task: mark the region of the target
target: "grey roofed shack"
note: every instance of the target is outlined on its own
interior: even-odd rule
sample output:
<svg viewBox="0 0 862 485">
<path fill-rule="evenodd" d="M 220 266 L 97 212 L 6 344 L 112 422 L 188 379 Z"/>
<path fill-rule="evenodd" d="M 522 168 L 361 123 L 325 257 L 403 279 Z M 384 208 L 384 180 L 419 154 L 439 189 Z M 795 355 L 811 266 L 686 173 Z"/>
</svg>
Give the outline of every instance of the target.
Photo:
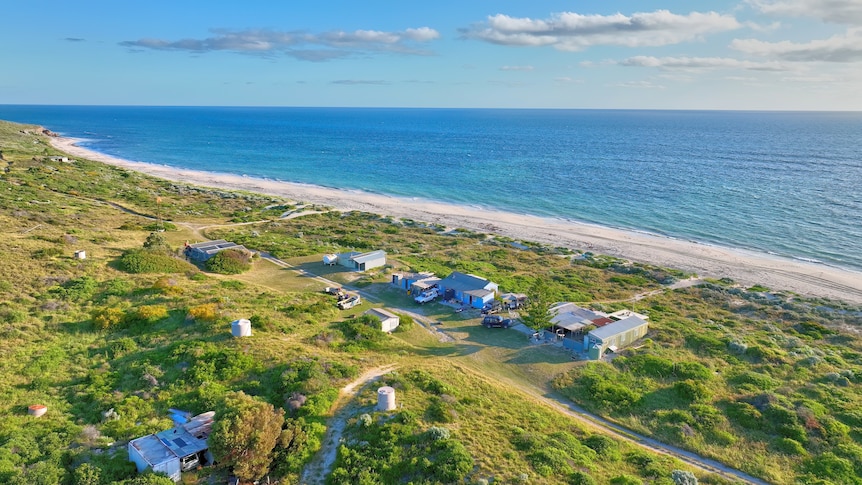
<svg viewBox="0 0 862 485">
<path fill-rule="evenodd" d="M 185 255 L 194 261 L 206 261 L 219 252 L 228 249 L 238 250 L 248 252 L 250 251 L 243 246 L 235 243 L 224 240 L 215 240 L 186 245 L 184 251 Z"/>
<path fill-rule="evenodd" d="M 475 275 L 462 273 L 454 270 L 450 275 L 440 281 L 438 285 L 443 292 L 443 297 L 448 300 L 454 299 L 465 305 L 475 308 L 481 308 L 486 304 L 492 301 L 498 289 L 498 285 L 484 278 Z"/>
<path fill-rule="evenodd" d="M 214 412 L 208 412 L 194 417 L 189 422 L 164 431 L 138 438 L 129 442 L 128 447 L 129 459 L 136 464 L 138 472 L 142 472 L 149 468 L 157 472 L 165 473 L 176 482 L 180 481 L 183 464 L 191 457 L 199 458 L 208 451 L 207 439 L 212 429 Z M 208 455 L 207 459 L 211 462 L 212 458 Z"/>
</svg>

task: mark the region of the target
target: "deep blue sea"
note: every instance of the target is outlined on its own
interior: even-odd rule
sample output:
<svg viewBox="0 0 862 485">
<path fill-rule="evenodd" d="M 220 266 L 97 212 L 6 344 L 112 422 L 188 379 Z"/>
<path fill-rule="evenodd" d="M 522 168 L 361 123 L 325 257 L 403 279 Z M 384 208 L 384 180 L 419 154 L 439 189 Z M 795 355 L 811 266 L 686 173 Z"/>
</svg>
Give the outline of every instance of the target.
<svg viewBox="0 0 862 485">
<path fill-rule="evenodd" d="M 229 173 L 485 207 L 649 232 L 703 243 L 742 248 L 862 270 L 862 113 L 566 110 L 160 107 L 22 106 L 0 105 L 0 119 L 41 125 L 67 136 L 88 139 L 82 146 L 125 159 L 199 170 Z"/>
</svg>

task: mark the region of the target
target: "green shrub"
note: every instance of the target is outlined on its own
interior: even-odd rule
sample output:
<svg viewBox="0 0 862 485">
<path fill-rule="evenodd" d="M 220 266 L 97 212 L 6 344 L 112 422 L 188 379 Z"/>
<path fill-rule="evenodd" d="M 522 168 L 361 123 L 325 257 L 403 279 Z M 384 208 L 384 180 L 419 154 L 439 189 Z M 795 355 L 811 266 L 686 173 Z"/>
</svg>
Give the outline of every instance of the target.
<svg viewBox="0 0 862 485">
<path fill-rule="evenodd" d="M 841 458 L 830 452 L 827 452 L 809 459 L 804 462 L 804 467 L 805 471 L 818 478 L 831 480 L 837 484 L 857 484 L 861 482 L 856 475 L 852 462 L 844 458 Z"/>
<path fill-rule="evenodd" d="M 585 472 L 578 470 L 576 470 L 569 476 L 567 481 L 569 485 L 597 485 L 596 480 L 591 476 Z"/>
<path fill-rule="evenodd" d="M 209 271 L 221 274 L 239 274 L 251 269 L 251 257 L 249 253 L 242 251 L 229 249 L 221 251 L 206 261 L 205 266 Z"/>
<path fill-rule="evenodd" d="M 618 459 L 619 457 L 618 444 L 614 439 L 602 434 L 594 434 L 583 440 L 583 444 L 596 452 L 600 456 L 607 458 Z"/>
<path fill-rule="evenodd" d="M 755 407 L 748 403 L 742 402 L 733 402 L 728 405 L 726 412 L 728 419 L 743 428 L 750 429 L 762 430 L 764 425 L 762 414 Z"/>
<path fill-rule="evenodd" d="M 643 485 L 643 481 L 641 479 L 631 475 L 623 474 L 615 477 L 610 480 L 611 485 Z"/>
<path fill-rule="evenodd" d="M 49 293 L 64 299 L 78 302 L 90 300 L 97 289 L 98 285 L 95 279 L 89 276 L 84 276 L 73 279 L 67 281 L 61 285 L 52 287 L 49 291 Z"/>
<path fill-rule="evenodd" d="M 802 444 L 795 440 L 790 438 L 780 438 L 775 441 L 775 448 L 780 452 L 784 454 L 789 455 L 800 456 L 807 455 L 806 451 Z"/>
<path fill-rule="evenodd" d="M 197 269 L 187 262 L 167 254 L 137 249 L 126 251 L 120 258 L 120 266 L 124 271 L 135 274 L 144 273 L 181 273 L 194 271 Z"/>
<path fill-rule="evenodd" d="M 674 369 L 674 373 L 677 378 L 682 379 L 707 380 L 712 377 L 712 371 L 701 363 L 690 361 L 683 361 L 675 364 Z"/>
<path fill-rule="evenodd" d="M 745 371 L 729 379 L 728 382 L 741 390 L 751 390 L 755 391 L 770 390 L 776 388 L 780 383 L 766 374 L 759 373 L 752 371 Z"/>
<path fill-rule="evenodd" d="M 673 387 L 675 392 L 682 398 L 690 402 L 707 402 L 711 397 L 711 392 L 703 383 L 690 379 L 676 382 Z"/>
</svg>

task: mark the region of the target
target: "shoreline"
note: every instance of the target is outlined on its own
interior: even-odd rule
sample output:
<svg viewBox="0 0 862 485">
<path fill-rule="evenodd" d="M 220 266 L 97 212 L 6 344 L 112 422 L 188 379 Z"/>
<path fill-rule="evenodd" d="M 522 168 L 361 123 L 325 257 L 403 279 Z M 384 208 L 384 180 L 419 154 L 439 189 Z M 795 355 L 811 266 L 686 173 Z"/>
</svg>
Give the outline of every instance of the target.
<svg viewBox="0 0 862 485">
<path fill-rule="evenodd" d="M 561 219 L 520 214 L 426 200 L 403 198 L 352 190 L 347 190 L 244 176 L 182 169 L 149 163 L 125 160 L 77 146 L 83 140 L 53 136 L 48 138 L 55 148 L 73 156 L 121 167 L 169 180 L 196 185 L 246 191 L 276 196 L 292 200 L 329 206 L 341 211 L 358 211 L 443 225 L 448 228 L 459 228 L 509 237 L 517 241 L 526 241 L 599 253 L 643 263 L 695 273 L 702 277 L 729 278 L 745 286 L 762 285 L 775 291 L 789 291 L 810 297 L 824 297 L 862 305 L 862 272 L 743 249 L 704 244 L 644 232 L 625 230 Z"/>
</svg>

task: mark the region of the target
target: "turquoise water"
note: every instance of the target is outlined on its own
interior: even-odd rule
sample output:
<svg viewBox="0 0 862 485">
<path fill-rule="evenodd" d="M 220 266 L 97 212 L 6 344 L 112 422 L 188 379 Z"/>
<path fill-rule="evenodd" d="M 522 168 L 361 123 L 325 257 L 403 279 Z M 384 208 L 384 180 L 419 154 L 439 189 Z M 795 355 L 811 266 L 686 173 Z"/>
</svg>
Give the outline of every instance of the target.
<svg viewBox="0 0 862 485">
<path fill-rule="evenodd" d="M 0 119 L 39 124 L 68 136 L 87 139 L 85 147 L 122 158 L 190 169 L 237 174 L 407 197 L 414 197 L 601 224 L 725 246 L 742 248 L 862 270 L 862 113 L 661 111 L 411 109 L 0 106 Z"/>
</svg>

